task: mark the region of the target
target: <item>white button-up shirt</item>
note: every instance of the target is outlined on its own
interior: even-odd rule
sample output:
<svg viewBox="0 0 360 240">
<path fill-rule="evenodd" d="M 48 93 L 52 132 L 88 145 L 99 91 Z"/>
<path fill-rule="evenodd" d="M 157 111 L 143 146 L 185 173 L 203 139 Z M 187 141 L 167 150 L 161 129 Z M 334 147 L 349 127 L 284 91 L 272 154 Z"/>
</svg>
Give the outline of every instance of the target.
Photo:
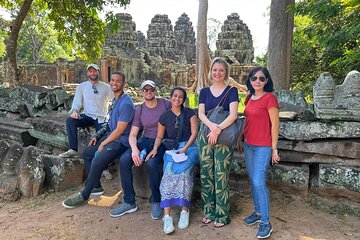
<svg viewBox="0 0 360 240">
<path fill-rule="evenodd" d="M 98 119 L 98 122 L 101 123 L 105 122 L 108 116 L 108 107 L 114 97 L 113 92 L 108 84 L 100 81 L 95 85 L 98 93 L 94 93 L 93 85 L 89 80 L 78 85 L 73 101 L 71 110 L 69 111 L 72 112 L 75 108 L 80 114 L 80 112 L 94 119 L 94 120 Z"/>
</svg>

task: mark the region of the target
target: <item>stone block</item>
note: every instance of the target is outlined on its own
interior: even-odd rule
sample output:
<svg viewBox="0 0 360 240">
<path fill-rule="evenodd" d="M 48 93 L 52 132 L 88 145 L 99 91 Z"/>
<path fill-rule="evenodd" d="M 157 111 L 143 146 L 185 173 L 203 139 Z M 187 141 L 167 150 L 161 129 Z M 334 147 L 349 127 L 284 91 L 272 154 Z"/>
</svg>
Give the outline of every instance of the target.
<svg viewBox="0 0 360 240">
<path fill-rule="evenodd" d="M 29 124 L 25 122 L 6 118 L 0 118 L 0 139 L 4 139 L 18 142 L 22 144 L 24 146 L 35 145 L 37 141 L 37 139 L 31 136 L 29 132 L 32 128 L 33 127 Z"/>
<path fill-rule="evenodd" d="M 238 151 L 234 151 L 233 156 L 233 157 L 230 168 L 230 172 L 233 174 L 239 175 L 242 176 L 247 176 L 247 172 L 245 160 L 244 155 L 243 153 L 239 153 Z"/>
<path fill-rule="evenodd" d="M 309 164 L 290 163 L 286 162 L 280 162 L 282 163 L 270 168 L 268 172 L 268 179 L 270 182 L 270 184 L 280 188 L 288 189 L 292 189 L 307 195 L 308 191 L 310 173 Z"/>
<path fill-rule="evenodd" d="M 134 166 L 132 169 L 133 173 L 133 185 L 136 195 L 136 197 L 145 198 L 150 198 L 151 194 L 151 191 L 148 179 L 147 173 L 146 164 L 143 164 L 139 167 Z M 122 186 L 121 179 L 120 177 L 120 186 Z M 120 170 L 120 165 L 119 167 L 119 172 Z"/>
<path fill-rule="evenodd" d="M 78 158 L 61 158 L 57 156 L 49 155 L 41 155 L 41 158 L 44 164 L 45 176 L 45 185 L 53 187 L 56 192 L 62 191 L 74 186 L 76 186 L 83 183 L 84 167 L 84 163 L 82 159 Z"/>
<path fill-rule="evenodd" d="M 344 158 L 348 158 L 354 163 L 350 163 L 356 165 L 360 164 L 359 160 L 360 154 L 360 139 L 348 139 L 331 140 L 329 139 L 325 141 L 313 141 L 309 142 L 299 141 L 279 140 L 278 147 L 280 151 L 284 150 L 289 155 L 288 151 L 293 151 L 294 155 L 290 157 L 297 159 L 297 161 L 303 162 L 304 160 L 301 159 L 300 156 L 295 156 L 295 154 L 299 154 L 299 152 L 306 153 L 310 153 L 324 155 L 328 155 L 329 159 L 333 156 Z M 333 159 L 334 161 L 339 162 L 344 162 L 340 158 L 339 160 Z M 304 156 L 304 159 L 314 157 L 309 155 L 310 156 Z M 332 162 L 330 159 L 328 162 Z M 313 160 L 309 162 L 314 162 Z M 294 161 L 288 160 L 292 162 Z M 322 162 L 322 160 L 318 162 Z M 355 159 L 351 160 L 350 159 Z"/>
<path fill-rule="evenodd" d="M 341 139 L 360 138 L 360 122 L 340 121 L 333 122 L 307 121 L 282 121 L 280 124 L 279 135 L 286 139 L 293 140 L 301 140 L 308 141 L 316 139 L 329 139 L 327 138 Z"/>
<path fill-rule="evenodd" d="M 344 197 L 356 202 L 360 203 L 360 166 L 344 166 L 332 164 L 319 164 L 318 188 L 313 190 L 322 194 L 330 196 L 339 196 Z"/>
</svg>

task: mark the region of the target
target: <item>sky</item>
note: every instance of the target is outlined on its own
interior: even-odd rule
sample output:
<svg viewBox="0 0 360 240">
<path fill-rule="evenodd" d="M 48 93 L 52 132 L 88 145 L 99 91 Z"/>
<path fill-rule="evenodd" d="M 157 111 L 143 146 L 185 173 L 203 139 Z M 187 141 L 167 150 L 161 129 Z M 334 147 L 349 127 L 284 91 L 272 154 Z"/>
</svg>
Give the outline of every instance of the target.
<svg viewBox="0 0 360 240">
<path fill-rule="evenodd" d="M 231 13 L 238 13 L 241 19 L 249 28 L 253 38 L 253 42 L 255 50 L 255 56 L 262 55 L 266 53 L 269 35 L 269 8 L 271 0 L 208 0 L 208 18 L 214 18 L 223 23 Z M 131 0 L 130 5 L 125 8 L 114 9 L 114 12 L 125 12 L 131 14 L 133 20 L 136 24 L 136 30 L 140 30 L 146 36 L 147 30 L 152 18 L 157 14 L 167 14 L 173 27 L 180 16 L 184 13 L 188 15 L 196 33 L 197 20 L 199 1 L 197 0 Z"/>
</svg>

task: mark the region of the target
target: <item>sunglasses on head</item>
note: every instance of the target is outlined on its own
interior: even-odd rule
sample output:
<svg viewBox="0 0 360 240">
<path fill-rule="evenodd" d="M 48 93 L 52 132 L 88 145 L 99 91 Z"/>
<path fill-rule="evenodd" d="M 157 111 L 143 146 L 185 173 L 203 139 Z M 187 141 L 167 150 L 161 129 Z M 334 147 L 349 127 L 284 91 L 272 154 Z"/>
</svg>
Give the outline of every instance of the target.
<svg viewBox="0 0 360 240">
<path fill-rule="evenodd" d="M 143 88 L 142 91 L 146 93 L 149 92 L 155 92 L 155 88 Z"/>
<path fill-rule="evenodd" d="M 266 80 L 266 78 L 262 76 L 260 77 L 253 76 L 251 77 L 250 78 L 251 81 L 256 81 L 258 78 L 261 82 L 265 82 Z"/>
<path fill-rule="evenodd" d="M 95 85 L 92 85 L 92 88 L 95 95 L 96 93 L 97 95 L 98 91 Z"/>
</svg>

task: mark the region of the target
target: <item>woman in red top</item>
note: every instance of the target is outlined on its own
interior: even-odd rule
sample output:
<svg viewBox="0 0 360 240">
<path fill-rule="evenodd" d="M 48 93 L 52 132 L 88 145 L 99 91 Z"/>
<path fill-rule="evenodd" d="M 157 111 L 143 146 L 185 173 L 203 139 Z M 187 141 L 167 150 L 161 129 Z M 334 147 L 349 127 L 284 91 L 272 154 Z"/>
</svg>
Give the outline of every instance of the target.
<svg viewBox="0 0 360 240">
<path fill-rule="evenodd" d="M 273 83 L 270 75 L 267 69 L 263 67 L 256 67 L 250 71 L 246 83 L 250 93 L 246 103 L 244 114 L 246 118 L 246 122 L 244 130 L 244 144 L 239 137 L 238 148 L 240 152 L 244 151 L 245 158 L 248 174 L 250 179 L 254 205 L 254 212 L 242 221 L 247 225 L 251 225 L 260 222 L 257 238 L 265 238 L 269 237 L 273 229 L 270 223 L 269 211 L 270 207 L 268 191 L 266 185 L 266 179 L 267 171 L 271 161 L 272 165 L 278 163 L 280 159 L 277 148 L 279 125 L 279 105 L 275 95 L 272 94 L 273 88 Z"/>
</svg>

